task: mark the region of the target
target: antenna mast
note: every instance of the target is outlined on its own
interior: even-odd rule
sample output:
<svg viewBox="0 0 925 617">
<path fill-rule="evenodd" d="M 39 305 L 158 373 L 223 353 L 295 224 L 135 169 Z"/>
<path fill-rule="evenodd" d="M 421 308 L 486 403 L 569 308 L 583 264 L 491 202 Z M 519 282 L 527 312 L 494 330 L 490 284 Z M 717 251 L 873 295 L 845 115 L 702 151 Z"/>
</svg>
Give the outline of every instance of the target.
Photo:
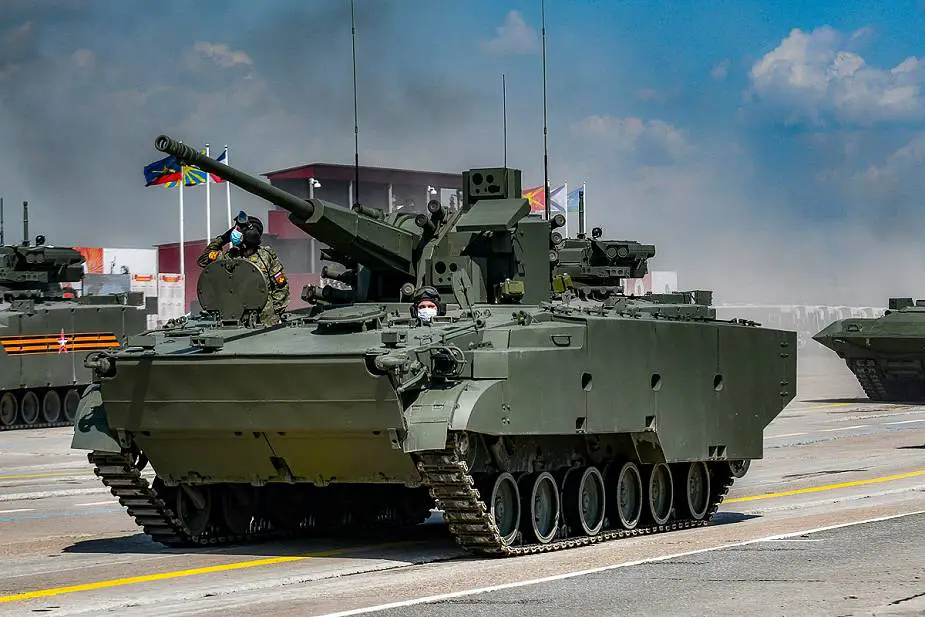
<svg viewBox="0 0 925 617">
<path fill-rule="evenodd" d="M 502 72 L 502 103 L 503 125 L 503 167 L 506 168 L 507 154 L 507 128 L 506 105 L 506 93 L 505 76 Z"/>
<path fill-rule="evenodd" d="M 351 0 L 351 24 L 352 40 L 353 62 L 353 87 L 354 109 L 355 155 L 354 206 L 360 204 L 359 195 L 359 169 L 358 146 L 358 125 L 357 102 L 356 52 L 355 39 L 356 38 L 355 13 L 355 0 Z"/>
<path fill-rule="evenodd" d="M 545 216 L 548 221 L 550 218 L 550 192 L 548 168 L 547 122 L 547 89 L 546 66 L 546 40 L 545 17 L 545 0 L 541 0 L 542 42 L 543 87 L 543 128 L 544 150 L 544 190 Z"/>
</svg>

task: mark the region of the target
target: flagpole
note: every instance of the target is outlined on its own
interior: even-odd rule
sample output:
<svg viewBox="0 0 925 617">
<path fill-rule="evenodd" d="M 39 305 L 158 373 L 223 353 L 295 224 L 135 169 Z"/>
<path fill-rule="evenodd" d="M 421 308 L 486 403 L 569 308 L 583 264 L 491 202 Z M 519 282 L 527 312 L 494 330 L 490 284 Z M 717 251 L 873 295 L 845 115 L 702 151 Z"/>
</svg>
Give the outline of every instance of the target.
<svg viewBox="0 0 925 617">
<path fill-rule="evenodd" d="M 181 172 L 179 182 L 179 225 L 180 239 L 179 243 L 180 263 L 180 272 L 185 281 L 185 265 L 184 230 L 184 208 L 183 189 L 185 181 L 184 174 L 184 167 L 181 162 Z"/>
<path fill-rule="evenodd" d="M 563 191 L 564 197 L 564 214 L 566 223 L 565 224 L 565 238 L 571 237 L 569 235 L 569 227 L 568 204 L 568 182 L 565 182 Z"/>
<path fill-rule="evenodd" d="M 210 189 L 210 179 L 211 175 L 207 171 L 206 174 L 206 238 L 210 240 L 212 239 L 211 233 L 210 218 L 211 214 Z M 205 145 L 205 155 L 210 157 L 210 147 L 207 142 Z"/>
<path fill-rule="evenodd" d="M 226 186 L 226 201 L 227 211 L 228 227 L 231 228 L 232 222 L 232 215 L 231 204 L 230 191 L 231 183 L 226 180 L 225 182 Z M 229 147 L 226 143 L 225 148 L 225 161 L 224 161 L 226 165 L 230 164 L 230 154 Z"/>
<path fill-rule="evenodd" d="M 587 230 L 587 224 L 586 215 L 587 211 L 586 190 L 586 182 L 583 182 L 582 189 L 582 195 L 584 198 L 582 201 L 584 205 L 584 210 L 580 213 L 582 217 L 582 221 L 581 223 L 583 230 Z"/>
</svg>

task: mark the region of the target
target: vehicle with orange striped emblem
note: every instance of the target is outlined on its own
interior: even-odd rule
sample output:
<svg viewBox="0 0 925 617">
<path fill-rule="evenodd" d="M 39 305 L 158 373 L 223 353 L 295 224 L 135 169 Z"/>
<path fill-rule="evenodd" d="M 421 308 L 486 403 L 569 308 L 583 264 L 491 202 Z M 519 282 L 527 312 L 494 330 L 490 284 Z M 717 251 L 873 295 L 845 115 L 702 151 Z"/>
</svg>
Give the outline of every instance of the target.
<svg viewBox="0 0 925 617">
<path fill-rule="evenodd" d="M 44 236 L 38 236 L 32 246 L 27 239 L 20 245 L 0 245 L 0 415 L 0 430 L 65 426 L 73 423 L 81 393 L 91 379 L 91 370 L 83 365 L 88 353 L 119 348 L 127 335 L 141 333 L 146 327 L 143 293 L 77 296 L 70 284 L 82 281 L 84 256 L 72 247 L 46 246 Z M 24 202 L 24 233 L 28 239 L 27 204 Z"/>
</svg>

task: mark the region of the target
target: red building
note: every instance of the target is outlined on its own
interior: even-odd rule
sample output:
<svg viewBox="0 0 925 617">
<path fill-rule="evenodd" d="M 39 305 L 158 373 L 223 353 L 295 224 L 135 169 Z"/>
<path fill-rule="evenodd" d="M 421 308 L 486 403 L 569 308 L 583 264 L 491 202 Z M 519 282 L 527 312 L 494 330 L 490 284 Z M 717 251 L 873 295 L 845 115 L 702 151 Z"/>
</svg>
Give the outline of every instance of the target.
<svg viewBox="0 0 925 617">
<path fill-rule="evenodd" d="M 462 173 L 457 174 L 360 166 L 359 200 L 363 205 L 388 211 L 424 212 L 427 201 L 437 198 L 446 208 L 455 209 L 460 199 L 462 187 Z M 288 220 L 288 212 L 271 205 L 265 224 L 265 238 L 276 250 L 286 270 L 292 292 L 291 309 L 306 305 L 299 297 L 304 284 L 319 284 L 321 267 L 320 249 L 324 246 L 312 239 Z M 350 165 L 314 163 L 307 165 L 266 173 L 270 184 L 303 199 L 312 197 L 349 207 L 354 201 L 355 168 Z M 187 312 L 196 302 L 196 287 L 200 269 L 195 263 L 209 240 L 202 239 L 184 242 L 184 257 L 187 277 L 185 298 Z M 159 272 L 180 273 L 179 242 L 157 245 Z"/>
</svg>

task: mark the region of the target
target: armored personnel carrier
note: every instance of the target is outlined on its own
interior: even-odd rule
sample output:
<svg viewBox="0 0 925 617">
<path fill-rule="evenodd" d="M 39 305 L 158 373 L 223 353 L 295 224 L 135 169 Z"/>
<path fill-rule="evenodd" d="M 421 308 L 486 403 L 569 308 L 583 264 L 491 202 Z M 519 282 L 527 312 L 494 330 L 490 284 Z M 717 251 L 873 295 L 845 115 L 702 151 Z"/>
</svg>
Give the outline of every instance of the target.
<svg viewBox="0 0 925 617">
<path fill-rule="evenodd" d="M 813 336 L 814 340 L 833 351 L 846 363 L 871 401 L 920 402 L 925 400 L 925 301 L 908 298 L 890 298 L 883 316 L 876 318 L 851 318 L 835 321 Z"/>
<path fill-rule="evenodd" d="M 359 205 L 348 208 L 316 199 L 303 200 L 160 135 L 155 146 L 288 210 L 294 224 L 329 247 L 326 257 L 347 289 L 305 287 L 301 297 L 313 305 L 290 313 L 282 324 L 263 327 L 257 317 L 267 298 L 267 282 L 247 260 L 221 260 L 206 266 L 197 283 L 203 316 L 129 341 L 127 348 L 87 359 L 96 377 L 80 402 L 72 448 L 87 450 L 95 472 L 148 535 L 171 547 L 263 539 L 310 529 L 422 522 L 437 505 L 461 546 L 477 554 L 504 556 L 555 550 L 636 535 L 707 525 L 731 485 L 763 451 L 763 429 L 793 399 L 796 375 L 795 332 L 763 328 L 754 323 L 716 320 L 708 290 L 630 298 L 622 293 L 621 280 L 644 275 L 656 248 L 632 241 L 560 236 L 564 218 L 534 219 L 522 194 L 520 169 L 473 169 L 463 173 L 464 204 L 450 216 L 436 200 L 421 214 L 386 213 Z M 437 317 L 422 320 L 409 298 L 426 285 L 440 293 Z M 157 475 L 150 483 L 140 473 L 149 462 Z"/>
<path fill-rule="evenodd" d="M 76 297 L 69 284 L 83 280 L 83 255 L 74 248 L 47 246 L 42 235 L 37 236 L 34 245 L 30 245 L 28 231 L 28 204 L 24 202 L 24 240 L 22 245 L 0 245 L 0 415 L 0 430 L 64 426 L 73 424 L 82 389 L 90 383 L 91 370 L 83 365 L 88 353 L 118 348 L 128 334 L 139 334 L 147 328 L 142 293 L 97 295 Z"/>
</svg>

